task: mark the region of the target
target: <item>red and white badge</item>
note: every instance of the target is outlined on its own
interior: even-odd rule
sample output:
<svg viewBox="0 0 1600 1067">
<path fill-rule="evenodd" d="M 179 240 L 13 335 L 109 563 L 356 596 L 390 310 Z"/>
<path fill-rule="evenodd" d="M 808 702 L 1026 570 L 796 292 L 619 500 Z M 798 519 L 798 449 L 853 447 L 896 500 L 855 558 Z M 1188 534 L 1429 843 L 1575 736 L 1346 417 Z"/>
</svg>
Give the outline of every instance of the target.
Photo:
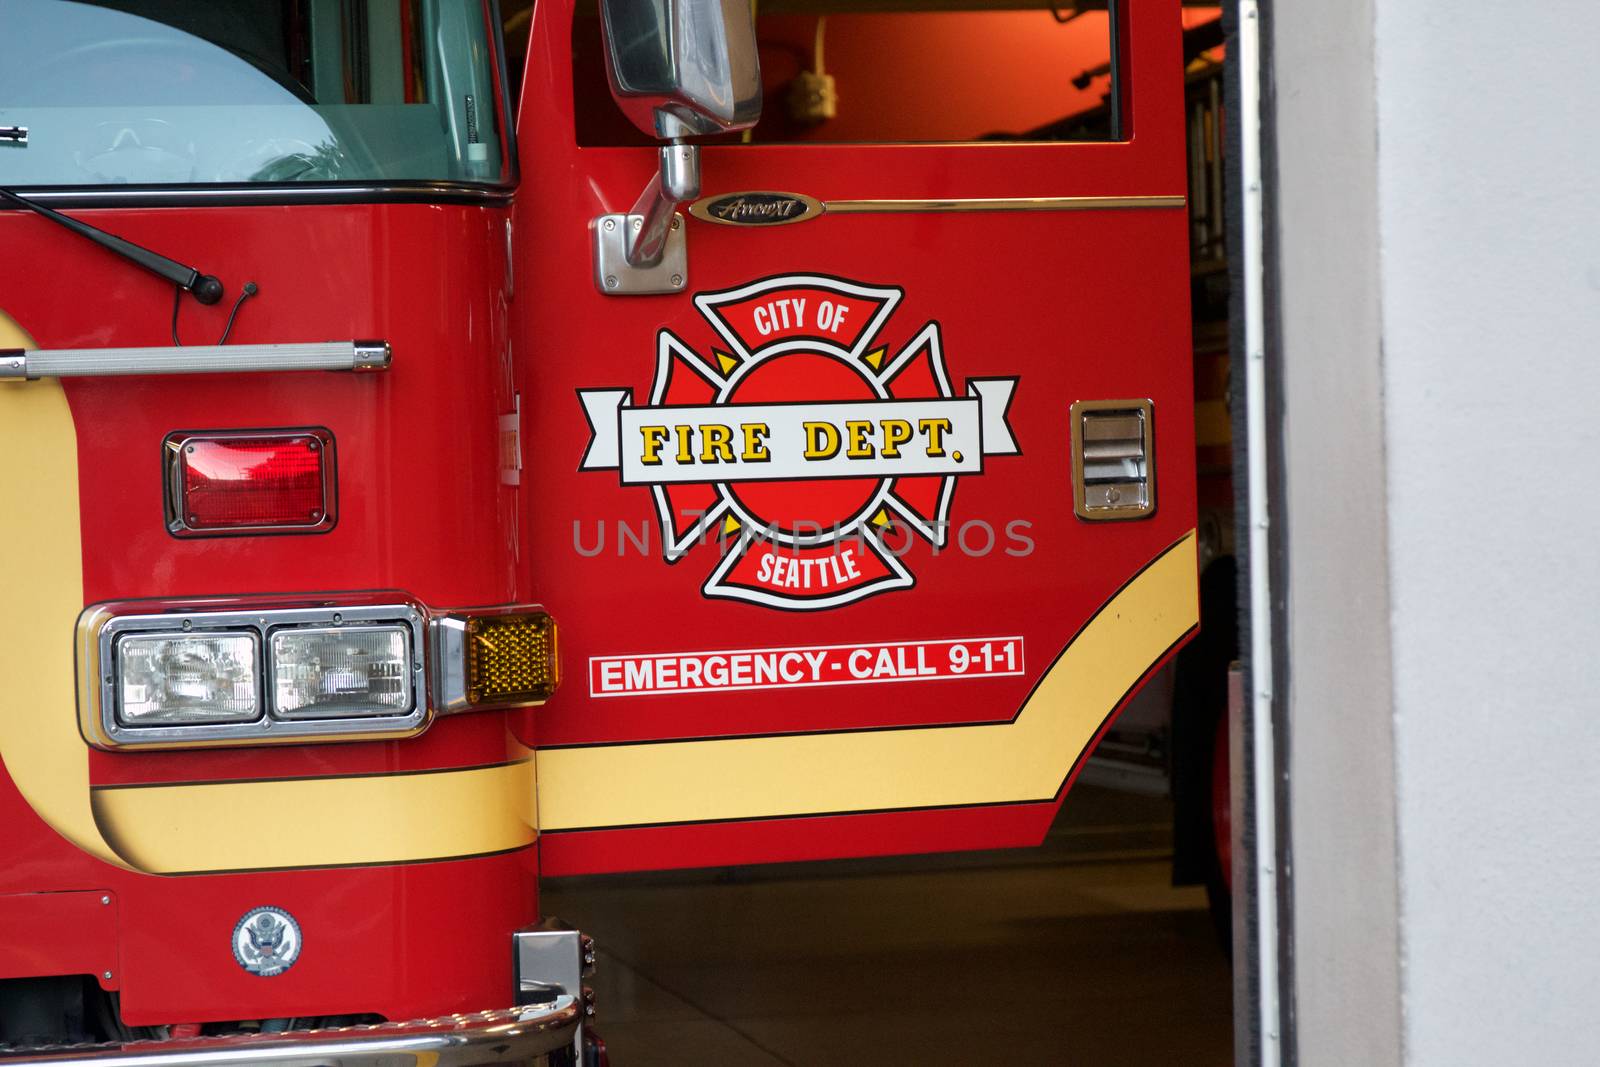
<svg viewBox="0 0 1600 1067">
<path fill-rule="evenodd" d="M 986 457 L 1019 454 L 1006 417 L 1017 378 L 968 378 L 960 395 L 950 386 L 937 322 L 929 322 L 895 355 L 873 344 L 901 298 L 902 290 L 817 275 L 786 275 L 695 297 L 695 304 L 728 347 L 705 358 L 665 328 L 658 334 L 657 369 L 648 405 L 634 405 L 631 389 L 581 390 L 579 396 L 593 433 L 580 469 L 618 471 L 622 485 L 650 487 L 661 523 L 665 561 L 673 564 L 702 542 L 716 544 L 723 556 L 703 586 L 703 594 L 792 610 L 826 609 L 915 584 L 912 575 L 885 542 L 884 533 L 899 521 L 938 547 L 945 543 L 956 481 L 983 472 Z"/>
</svg>

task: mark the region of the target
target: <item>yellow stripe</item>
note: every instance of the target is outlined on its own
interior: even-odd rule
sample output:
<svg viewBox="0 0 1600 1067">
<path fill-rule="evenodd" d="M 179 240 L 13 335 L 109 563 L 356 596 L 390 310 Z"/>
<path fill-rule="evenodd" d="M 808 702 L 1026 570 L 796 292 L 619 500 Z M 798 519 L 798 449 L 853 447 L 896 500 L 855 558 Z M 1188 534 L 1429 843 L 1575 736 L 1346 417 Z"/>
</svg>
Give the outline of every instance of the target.
<svg viewBox="0 0 1600 1067">
<path fill-rule="evenodd" d="M 25 799 L 48 824 L 73 844 L 105 861 L 121 865 L 95 825 L 90 805 L 87 749 L 77 733 L 72 636 L 82 603 L 82 566 L 76 438 L 72 416 L 59 380 L 0 382 L 0 553 L 6 561 L 0 567 L 0 760 Z M 0 348 L 35 348 L 32 338 L 0 310 Z"/>
<path fill-rule="evenodd" d="M 1053 796 L 1104 720 L 1152 665 L 1198 623 L 1196 540 L 1192 532 L 1143 571 L 1096 615 L 1051 667 L 1013 722 L 1003 724 L 551 749 L 537 751 L 540 822 L 543 831 L 828 813 L 1044 800 Z"/>
<path fill-rule="evenodd" d="M 362 777 L 94 788 L 93 810 L 118 853 L 142 870 L 166 874 L 205 871 L 407 862 L 483 854 L 531 844 L 535 838 L 531 805 L 535 790 L 531 758 L 516 763 L 468 770 Z"/>
</svg>

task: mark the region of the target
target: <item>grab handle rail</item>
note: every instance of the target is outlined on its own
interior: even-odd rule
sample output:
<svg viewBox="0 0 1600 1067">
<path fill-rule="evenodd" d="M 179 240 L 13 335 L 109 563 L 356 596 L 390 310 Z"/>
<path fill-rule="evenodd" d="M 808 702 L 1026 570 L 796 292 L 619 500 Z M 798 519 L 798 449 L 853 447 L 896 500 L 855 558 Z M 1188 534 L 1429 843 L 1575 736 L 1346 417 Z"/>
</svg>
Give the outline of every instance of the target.
<svg viewBox="0 0 1600 1067">
<path fill-rule="evenodd" d="M 74 349 L 0 349 L 0 380 L 35 379 L 45 377 L 89 377 L 119 375 L 318 371 L 369 372 L 387 370 L 393 360 L 389 344 L 381 339 L 300 343 L 88 348 Z"/>
</svg>

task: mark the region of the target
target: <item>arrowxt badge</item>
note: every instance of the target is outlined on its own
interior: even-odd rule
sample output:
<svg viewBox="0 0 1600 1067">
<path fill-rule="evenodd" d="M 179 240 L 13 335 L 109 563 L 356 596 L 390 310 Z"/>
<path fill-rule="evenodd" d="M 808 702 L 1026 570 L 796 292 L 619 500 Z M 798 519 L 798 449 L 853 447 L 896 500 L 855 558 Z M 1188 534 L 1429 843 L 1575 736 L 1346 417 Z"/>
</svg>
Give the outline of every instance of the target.
<svg viewBox="0 0 1600 1067">
<path fill-rule="evenodd" d="M 830 608 L 915 583 L 884 537 L 899 521 L 938 547 L 944 545 L 956 480 L 983 472 L 985 457 L 1019 453 L 1005 417 L 1016 378 L 967 379 L 960 395 L 950 385 L 937 322 L 929 322 L 894 354 L 875 341 L 903 295 L 899 288 L 870 286 L 820 275 L 786 275 L 695 297 L 695 304 L 727 347 L 702 356 L 666 329 L 659 332 L 655 380 L 647 405 L 635 404 L 631 389 L 582 390 L 578 393 L 593 434 L 580 469 L 618 471 L 622 484 L 650 487 L 661 523 L 666 561 L 675 563 L 701 541 L 716 540 L 724 555 L 702 588 L 705 595 L 794 610 Z"/>
</svg>

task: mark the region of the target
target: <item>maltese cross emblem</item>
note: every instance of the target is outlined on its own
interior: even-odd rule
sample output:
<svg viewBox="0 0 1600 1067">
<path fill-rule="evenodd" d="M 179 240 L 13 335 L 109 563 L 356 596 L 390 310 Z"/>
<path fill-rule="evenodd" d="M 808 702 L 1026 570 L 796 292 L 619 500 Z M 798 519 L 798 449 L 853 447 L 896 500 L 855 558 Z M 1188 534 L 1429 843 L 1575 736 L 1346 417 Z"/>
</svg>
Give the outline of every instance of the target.
<svg viewBox="0 0 1600 1067">
<path fill-rule="evenodd" d="M 636 404 L 631 388 L 580 390 L 578 394 L 592 434 L 579 469 L 616 472 L 622 485 L 648 488 L 659 520 L 665 562 L 676 563 L 702 544 L 715 544 L 722 554 L 701 589 L 704 595 L 790 610 L 828 610 L 916 582 L 886 535 L 902 527 L 939 548 L 946 543 L 954 489 L 961 478 L 982 475 L 986 458 L 1020 453 L 1006 418 L 1017 378 L 968 378 L 959 392 L 951 385 L 938 322 L 927 322 L 896 349 L 878 341 L 904 291 L 814 274 L 793 274 L 694 297 L 715 338 L 705 355 L 665 328 L 658 333 L 654 381 L 646 404 Z"/>
</svg>

